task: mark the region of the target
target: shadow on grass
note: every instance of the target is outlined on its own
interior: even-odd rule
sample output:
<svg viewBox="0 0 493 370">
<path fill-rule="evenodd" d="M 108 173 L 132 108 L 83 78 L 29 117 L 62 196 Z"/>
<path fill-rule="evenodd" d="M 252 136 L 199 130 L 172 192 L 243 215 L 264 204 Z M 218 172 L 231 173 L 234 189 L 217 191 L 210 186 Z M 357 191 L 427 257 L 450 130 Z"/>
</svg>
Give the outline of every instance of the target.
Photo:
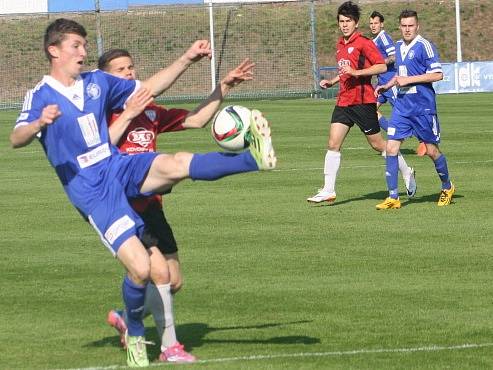
<svg viewBox="0 0 493 370">
<path fill-rule="evenodd" d="M 348 203 L 357 201 L 376 200 L 378 203 L 384 200 L 388 195 L 388 191 L 381 191 L 365 194 L 359 197 L 351 198 L 340 201 L 337 201 L 333 203 L 329 203 L 325 202 L 316 204 L 312 204 L 311 207 L 315 208 L 324 207 L 336 207 Z M 416 196 L 413 198 L 409 198 L 404 194 L 400 194 L 400 197 L 402 205 L 403 206 L 409 205 L 415 203 L 435 203 L 438 201 L 439 193 L 433 193 L 426 195 L 420 196 Z M 454 199 L 459 199 L 465 196 L 455 193 L 451 204 L 454 204 Z"/>
<path fill-rule="evenodd" d="M 239 339 L 245 336 L 242 331 L 251 329 L 256 330 L 261 330 L 290 325 L 308 323 L 308 320 L 282 323 L 271 323 L 245 326 L 213 327 L 205 323 L 191 323 L 179 325 L 176 327 L 177 336 L 188 351 L 206 344 L 223 343 L 250 344 L 279 344 L 283 345 L 290 344 L 299 344 L 310 345 L 320 343 L 320 339 L 303 335 L 276 336 L 265 339 Z M 155 328 L 146 328 L 146 339 L 155 342 L 156 346 L 148 346 L 148 353 L 151 360 L 158 357 L 160 350 L 160 338 L 158 338 Z M 108 346 L 121 347 L 119 336 L 110 336 L 99 340 L 87 343 L 84 347 L 103 347 Z M 207 339 L 206 336 L 211 333 L 226 331 L 234 331 L 238 330 L 238 339 Z"/>
</svg>

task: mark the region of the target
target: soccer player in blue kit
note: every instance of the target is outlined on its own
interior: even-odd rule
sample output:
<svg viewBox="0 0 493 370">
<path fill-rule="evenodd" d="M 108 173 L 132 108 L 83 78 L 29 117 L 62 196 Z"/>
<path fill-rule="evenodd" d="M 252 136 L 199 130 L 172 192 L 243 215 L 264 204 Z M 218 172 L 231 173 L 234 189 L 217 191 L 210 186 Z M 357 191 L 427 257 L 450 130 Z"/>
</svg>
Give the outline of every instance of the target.
<svg viewBox="0 0 493 370">
<path fill-rule="evenodd" d="M 403 39 L 396 42 L 396 63 L 397 73 L 393 79 L 383 86 L 378 86 L 375 90 L 376 95 L 396 86 L 398 91 L 387 132 L 388 137 L 386 152 L 386 177 L 389 196 L 381 203 L 375 207 L 380 210 L 401 208 L 401 204 L 398 196 L 397 157 L 401 143 L 405 139 L 413 135 L 425 143 L 428 155 L 433 161 L 442 186 L 438 201 L 438 206 L 445 206 L 450 204 L 455 191 L 455 187 L 450 180 L 446 156 L 439 150 L 440 136 L 440 127 L 437 115 L 435 92 L 431 83 L 443 79 L 443 73 L 437 50 L 433 44 L 418 34 L 419 29 L 418 16 L 414 10 L 403 10 L 399 16 L 400 28 Z"/>
<path fill-rule="evenodd" d="M 125 80 L 98 70 L 82 73 L 87 54 L 87 34 L 83 26 L 72 20 L 60 18 L 51 23 L 47 28 L 44 37 L 44 50 L 50 63 L 50 73 L 26 95 L 23 107 L 10 136 L 11 145 L 15 148 L 25 146 L 38 138 L 50 163 L 54 168 L 70 201 L 99 234 L 103 243 L 119 260 L 127 270 L 122 287 L 122 293 L 128 319 L 127 364 L 133 367 L 149 366 L 142 317 L 146 286 L 150 272 L 149 256 L 139 239 L 145 224 L 129 204 L 128 198 L 164 192 L 183 179 L 202 180 L 214 180 L 237 173 L 273 169 L 277 161 L 272 145 L 269 124 L 261 116 L 251 123 L 252 139 L 249 150 L 236 154 L 215 153 L 195 154 L 182 152 L 174 154 L 145 153 L 131 156 L 120 154 L 116 146 L 111 145 L 106 118 L 109 112 L 122 107 L 130 96 L 142 86 L 157 96 L 169 87 L 193 63 L 212 54 L 208 41 L 198 40 L 177 60 L 145 81 Z"/>
<path fill-rule="evenodd" d="M 377 85 L 382 86 L 391 80 L 394 76 L 396 72 L 395 63 L 395 44 L 391 36 L 384 30 L 384 17 L 379 11 L 373 11 L 370 16 L 370 20 L 369 24 L 372 35 L 374 35 L 373 41 L 384 59 L 387 66 L 387 71 L 377 76 Z M 397 87 L 393 86 L 392 88 L 380 94 L 377 98 L 377 112 L 380 126 L 387 132 L 388 122 L 387 118 L 380 113 L 379 108 L 381 105 L 387 102 L 393 107 L 397 92 Z M 421 142 L 416 150 L 417 156 L 422 156 L 426 154 L 426 148 L 425 144 Z M 411 169 L 413 173 L 412 177 L 414 180 L 414 169 Z M 413 188 L 414 192 L 417 191 L 415 185 Z M 415 194 L 409 194 L 411 198 Z"/>
</svg>

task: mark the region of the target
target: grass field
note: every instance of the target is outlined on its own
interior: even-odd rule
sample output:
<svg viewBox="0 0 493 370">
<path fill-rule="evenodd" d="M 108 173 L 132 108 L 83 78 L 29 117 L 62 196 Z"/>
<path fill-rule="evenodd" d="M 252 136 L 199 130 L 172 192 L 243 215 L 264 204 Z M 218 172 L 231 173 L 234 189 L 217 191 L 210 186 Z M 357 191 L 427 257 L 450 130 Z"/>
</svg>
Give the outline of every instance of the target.
<svg viewBox="0 0 493 370">
<path fill-rule="evenodd" d="M 375 205 L 386 196 L 383 159 L 369 150 L 360 132 L 353 129 L 346 142 L 337 187 L 338 200 L 334 206 L 311 206 L 304 200 L 322 184 L 322 170 L 328 118 L 334 102 L 322 100 L 261 101 L 240 103 L 263 111 L 272 123 L 279 167 L 271 173 L 241 175 L 210 183 L 182 182 L 165 201 L 165 208 L 178 240 L 186 285 L 174 300 L 179 339 L 202 361 L 192 367 L 212 369 L 493 369 L 493 277 L 492 260 L 493 220 L 491 188 L 493 181 L 493 117 L 492 93 L 439 96 L 443 146 L 457 190 L 453 205 L 439 209 L 435 204 L 440 186 L 431 160 L 414 156 L 415 140 L 405 142 L 403 151 L 409 163 L 417 169 L 418 193 L 412 201 L 405 200 L 401 210 L 384 212 L 375 210 Z M 37 143 L 16 151 L 9 148 L 8 136 L 17 112 L 0 112 L 0 221 L 2 257 L 0 261 L 0 369 L 113 369 L 125 366 L 125 355 L 113 330 L 104 323 L 107 310 L 120 306 L 120 287 L 123 270 L 100 243 L 96 234 L 71 207 Z M 164 135 L 159 142 L 162 151 L 204 151 L 216 149 L 207 130 Z M 153 322 L 148 320 L 148 337 L 155 340 Z M 152 359 L 157 358 L 158 346 L 148 348 Z"/>
</svg>

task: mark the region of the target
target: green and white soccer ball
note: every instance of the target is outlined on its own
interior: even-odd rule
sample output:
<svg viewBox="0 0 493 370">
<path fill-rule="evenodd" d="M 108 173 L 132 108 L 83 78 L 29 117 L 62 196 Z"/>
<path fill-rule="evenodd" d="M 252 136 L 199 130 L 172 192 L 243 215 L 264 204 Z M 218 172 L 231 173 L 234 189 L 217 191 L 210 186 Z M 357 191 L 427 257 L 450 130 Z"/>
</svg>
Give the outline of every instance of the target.
<svg viewBox="0 0 493 370">
<path fill-rule="evenodd" d="M 234 152 L 241 151 L 249 146 L 249 135 L 251 116 L 251 110 L 245 107 L 237 105 L 230 105 L 225 107 L 216 114 L 212 122 L 211 129 L 213 138 L 219 146 L 225 150 Z"/>
</svg>

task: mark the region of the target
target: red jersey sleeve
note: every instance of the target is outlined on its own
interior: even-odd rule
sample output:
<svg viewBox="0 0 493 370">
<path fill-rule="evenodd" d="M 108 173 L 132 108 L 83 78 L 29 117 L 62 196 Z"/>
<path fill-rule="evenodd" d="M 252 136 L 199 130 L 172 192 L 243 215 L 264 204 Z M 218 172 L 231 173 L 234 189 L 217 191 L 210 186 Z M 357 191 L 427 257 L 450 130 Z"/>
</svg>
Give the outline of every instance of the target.
<svg viewBox="0 0 493 370">
<path fill-rule="evenodd" d="M 161 106 L 154 106 L 157 114 L 156 120 L 157 124 L 157 132 L 159 133 L 179 131 L 184 130 L 183 123 L 189 111 L 184 109 L 167 109 Z"/>
<path fill-rule="evenodd" d="M 385 64 L 385 60 L 381 54 L 373 41 L 368 39 L 364 38 L 365 41 L 363 50 L 364 54 L 367 59 L 369 63 L 369 65 L 381 64 Z"/>
</svg>

